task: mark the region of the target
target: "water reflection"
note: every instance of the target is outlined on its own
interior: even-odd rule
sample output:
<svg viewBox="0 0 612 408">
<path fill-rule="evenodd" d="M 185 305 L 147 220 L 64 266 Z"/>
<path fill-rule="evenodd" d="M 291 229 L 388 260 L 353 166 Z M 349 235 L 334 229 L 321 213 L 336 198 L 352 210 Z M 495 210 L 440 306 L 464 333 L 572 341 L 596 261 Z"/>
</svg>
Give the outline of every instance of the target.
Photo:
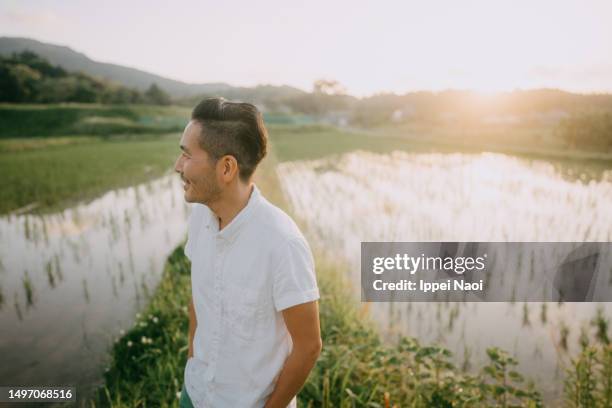
<svg viewBox="0 0 612 408">
<path fill-rule="evenodd" d="M 596 171 L 598 179 L 587 179 L 583 170 L 577 178 L 568 177 L 574 170 L 558 171 L 562 164 L 488 153 L 476 154 L 409 153 L 397 152 L 387 155 L 364 152 L 356 152 L 312 161 L 281 163 L 276 170 L 294 211 L 305 223 L 313 246 L 348 260 L 357 294 L 360 286 L 360 241 L 612 241 L 612 171 Z M 518 356 L 521 369 L 535 380 L 550 404 L 560 395 L 562 384 L 562 363 L 578 350 L 581 342 L 597 341 L 597 331 L 612 314 L 612 304 L 502 303 L 389 303 L 364 304 L 364 309 L 373 315 L 390 341 L 400 333 L 417 337 L 427 342 L 439 342 L 447 345 L 455 354 L 458 363 L 467 369 L 480 367 L 487 347 L 497 345 Z"/>
<path fill-rule="evenodd" d="M 106 349 L 121 330 L 132 326 L 136 312 L 143 307 L 159 280 L 167 256 L 185 236 L 189 206 L 182 200 L 183 190 L 179 178 L 173 174 L 141 185 L 109 192 L 94 201 L 55 214 L 42 216 L 30 215 L 9 216 L 0 218 L 0 334 L 0 385 L 76 385 L 81 396 L 99 380 L 106 358 Z"/>
</svg>

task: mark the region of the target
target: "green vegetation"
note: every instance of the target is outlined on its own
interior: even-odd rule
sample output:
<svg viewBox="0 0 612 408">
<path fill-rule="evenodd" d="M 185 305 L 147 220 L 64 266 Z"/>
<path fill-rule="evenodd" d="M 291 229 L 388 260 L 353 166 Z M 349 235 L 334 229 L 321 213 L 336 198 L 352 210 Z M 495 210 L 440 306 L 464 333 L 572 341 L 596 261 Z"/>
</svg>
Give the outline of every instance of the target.
<svg viewBox="0 0 612 408">
<path fill-rule="evenodd" d="M 557 130 L 560 134 L 561 138 L 566 141 L 571 148 L 583 146 L 587 146 L 591 148 L 606 152 L 612 151 L 612 112 L 587 114 L 570 117 L 560 122 Z"/>
<path fill-rule="evenodd" d="M 585 347 L 581 353 L 577 357 L 573 359 L 567 372 L 567 376 L 565 380 L 565 397 L 567 406 L 579 408 L 606 408 L 612 406 L 612 344 L 600 344 L 598 345 Z"/>
<path fill-rule="evenodd" d="M 6 187 L 0 190 L 0 214 L 35 203 L 36 207 L 46 211 L 51 211 L 57 208 L 79 200 L 92 198 L 110 189 L 125 187 L 157 177 L 172 169 L 173 160 L 177 155 L 178 134 L 165 137 L 140 137 L 136 140 L 119 138 L 108 140 L 77 139 L 79 143 L 61 144 L 44 148 L 27 149 L 18 153 L 7 152 L 7 144 L 0 151 L 0 172 Z"/>
<path fill-rule="evenodd" d="M 30 138 L 17 138 L 0 140 L 0 153 L 16 153 L 31 150 L 44 149 L 56 146 L 62 146 L 85 143 L 93 143 L 100 140 L 100 137 L 90 136 L 71 136 L 69 137 Z"/>
<path fill-rule="evenodd" d="M 359 312 L 358 304 L 350 290 L 341 266 L 326 263 L 318 257 L 318 276 L 322 294 L 321 303 L 321 320 L 324 343 L 323 352 L 307 383 L 299 396 L 303 406 L 324 407 L 389 407 L 393 405 L 417 407 L 464 407 L 479 406 L 498 407 L 521 406 L 534 407 L 541 406 L 541 396 L 515 369 L 517 362 L 500 349 L 492 348 L 487 350 L 489 361 L 477 375 L 464 373 L 451 362 L 451 351 L 436 345 L 422 345 L 414 338 L 402 337 L 396 345 L 383 344 L 372 323 Z"/>
<path fill-rule="evenodd" d="M 38 210 L 49 211 L 76 201 L 92 198 L 110 189 L 128 186 L 157 177 L 170 170 L 177 154 L 179 136 L 190 113 L 186 108 L 149 106 L 59 105 L 0 105 L 0 172 L 3 176 L 4 187 L 0 192 L 0 214 L 31 205 Z"/>
<path fill-rule="evenodd" d="M 190 297 L 190 266 L 183 252 L 183 247 L 179 247 L 169 257 L 161 281 L 144 314 L 138 316 L 133 328 L 113 345 L 110 364 L 104 376 L 105 384 L 92 399 L 96 406 L 131 407 L 129 408 L 152 406 L 159 407 L 178 406 L 177 394 L 181 389 L 187 354 L 188 312 L 187 307 Z"/>
<path fill-rule="evenodd" d="M 5 186 L 0 193 L 0 214 L 36 203 L 37 209 L 48 210 L 78 200 L 91 198 L 109 189 L 125 186 L 158 176 L 170 169 L 177 153 L 176 144 L 189 115 L 189 109 L 176 107 L 81 105 L 0 105 L 0 170 L 4 176 Z M 369 131 L 336 128 L 331 126 L 313 124 L 293 125 L 286 115 L 273 115 L 272 122 L 268 127 L 270 138 L 280 161 L 315 159 L 360 149 L 380 153 L 402 150 L 412 152 L 457 152 L 476 153 L 484 150 L 478 145 L 458 144 L 456 136 L 442 134 L 431 135 L 420 127 L 384 128 Z M 566 162 L 557 161 L 561 173 L 574 178 L 586 173 L 596 180 L 609 168 L 608 161 L 582 163 L 574 159 L 581 157 L 574 151 Z M 540 152 L 521 152 L 527 158 L 551 157 L 548 151 Z M 518 153 L 507 146 L 499 146 L 495 151 Z M 297 123 L 309 121 L 307 117 L 297 117 Z"/>
<path fill-rule="evenodd" d="M 502 142 L 508 136 L 499 128 L 495 134 L 484 129 L 471 133 L 466 131 L 463 137 L 460 129 L 455 129 L 453 134 L 450 128 L 442 129 L 414 125 L 410 126 L 382 127 L 368 130 L 340 128 L 322 125 L 309 125 L 297 126 L 273 125 L 268 127 L 269 133 L 280 161 L 308 160 L 321 158 L 334 154 L 340 154 L 356 150 L 363 150 L 379 153 L 387 153 L 397 150 L 418 153 L 456 153 L 477 154 L 483 152 L 496 152 L 516 156 L 528 160 L 549 160 L 557 172 L 565 178 L 572 181 L 601 180 L 609 170 L 612 159 L 612 153 L 603 153 L 578 150 L 569 150 L 557 143 L 552 147 L 550 140 L 553 136 L 545 133 L 539 137 L 544 143 L 528 142 L 537 133 L 537 129 L 516 130 L 512 135 L 513 143 Z"/>
<path fill-rule="evenodd" d="M 361 131 L 342 130 L 331 126 L 320 125 L 288 126 L 277 125 L 268 127 L 270 136 L 273 142 L 279 161 L 289 161 L 315 159 L 334 154 L 340 154 L 360 149 L 381 153 L 385 153 L 400 149 L 410 151 L 419 149 L 426 149 L 425 145 L 398 137 L 379 134 L 368 133 Z"/>
<path fill-rule="evenodd" d="M 135 89 L 125 87 L 118 84 L 91 76 L 81 72 L 71 73 L 58 66 L 52 65 L 45 59 L 30 51 L 24 51 L 8 57 L 0 57 L 0 102 L 35 103 L 77 102 L 84 103 L 145 103 L 161 105 L 168 105 L 171 97 L 153 83 L 144 94 Z"/>
<path fill-rule="evenodd" d="M 129 105 L 116 105 L 112 106 L 89 104 L 66 104 L 34 105 L 0 104 L 0 139 L 11 138 L 41 137 L 83 135 L 94 135 L 107 137 L 120 134 L 160 134 L 182 130 L 189 116 L 188 108 Z"/>
</svg>

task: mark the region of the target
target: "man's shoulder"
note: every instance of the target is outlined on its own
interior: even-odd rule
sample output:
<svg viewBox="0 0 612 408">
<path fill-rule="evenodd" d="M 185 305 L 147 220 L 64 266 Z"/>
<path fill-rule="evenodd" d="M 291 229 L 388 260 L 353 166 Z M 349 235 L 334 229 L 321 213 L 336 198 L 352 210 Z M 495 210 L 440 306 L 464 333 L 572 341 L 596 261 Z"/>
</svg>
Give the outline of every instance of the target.
<svg viewBox="0 0 612 408">
<path fill-rule="evenodd" d="M 254 221 L 255 228 L 265 235 L 267 239 L 278 240 L 284 242 L 305 239 L 300 229 L 292 217 L 280 208 L 265 199 L 262 199 Z"/>
</svg>

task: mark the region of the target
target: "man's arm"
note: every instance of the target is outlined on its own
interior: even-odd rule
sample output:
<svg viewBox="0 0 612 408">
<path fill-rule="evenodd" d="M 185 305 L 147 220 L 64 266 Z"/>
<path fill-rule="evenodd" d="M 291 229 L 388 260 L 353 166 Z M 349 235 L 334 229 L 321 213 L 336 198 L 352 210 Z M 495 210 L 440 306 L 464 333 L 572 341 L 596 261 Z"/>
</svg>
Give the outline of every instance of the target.
<svg viewBox="0 0 612 408">
<path fill-rule="evenodd" d="M 322 347 L 320 332 L 318 301 L 314 301 L 294 306 L 281 311 L 287 328 L 292 338 L 293 346 L 291 353 L 287 358 L 278 378 L 274 389 L 266 403 L 265 408 L 286 408 L 292 399 L 301 389 L 320 354 Z"/>
<path fill-rule="evenodd" d="M 193 302 L 193 298 L 191 298 L 189 305 L 189 339 L 188 359 L 193 356 L 193 340 L 197 324 Z"/>
</svg>

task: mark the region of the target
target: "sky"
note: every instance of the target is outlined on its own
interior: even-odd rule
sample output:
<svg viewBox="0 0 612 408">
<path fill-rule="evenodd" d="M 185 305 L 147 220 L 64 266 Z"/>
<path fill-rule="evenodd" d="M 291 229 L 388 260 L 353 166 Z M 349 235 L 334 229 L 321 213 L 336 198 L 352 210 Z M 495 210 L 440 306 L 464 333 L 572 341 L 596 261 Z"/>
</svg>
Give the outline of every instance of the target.
<svg viewBox="0 0 612 408">
<path fill-rule="evenodd" d="M 0 0 L 0 35 L 26 37 L 70 47 L 96 60 L 134 67 L 171 78 L 193 83 L 224 82 L 239 86 L 253 86 L 259 84 L 290 85 L 309 91 L 316 79 L 338 80 L 352 95 L 365 96 L 380 92 L 402 93 L 422 90 L 469 89 L 486 92 L 538 88 L 557 88 L 579 93 L 612 92 L 612 0 L 499 0 L 347 1 L 317 0 L 301 1 L 279 0 L 241 1 L 86 1 Z"/>
</svg>

